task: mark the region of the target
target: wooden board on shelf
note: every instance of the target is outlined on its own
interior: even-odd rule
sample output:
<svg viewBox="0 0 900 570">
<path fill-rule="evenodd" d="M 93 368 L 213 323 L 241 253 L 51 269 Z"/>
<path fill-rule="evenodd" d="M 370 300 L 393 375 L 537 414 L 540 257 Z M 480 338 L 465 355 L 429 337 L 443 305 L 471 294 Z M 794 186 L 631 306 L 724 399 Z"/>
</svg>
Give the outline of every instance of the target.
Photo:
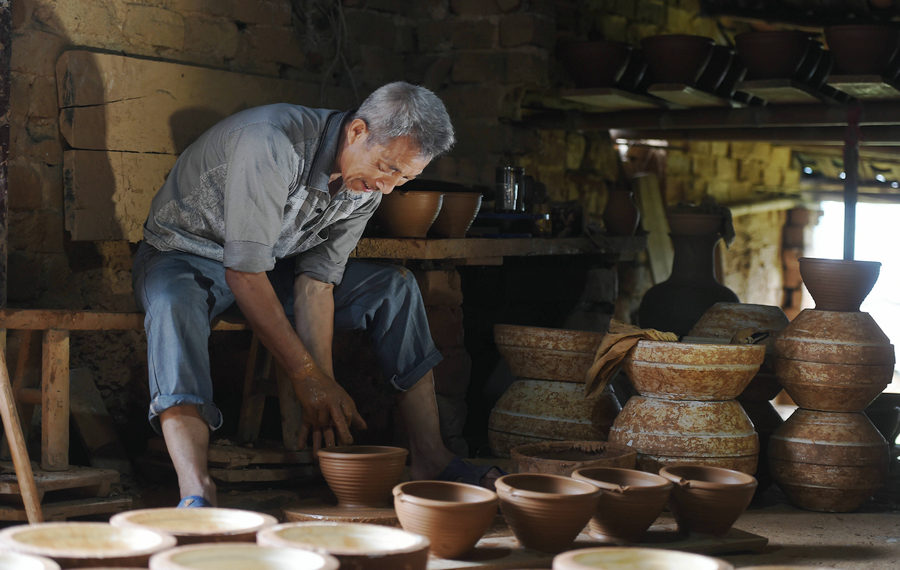
<svg viewBox="0 0 900 570">
<path fill-rule="evenodd" d="M 661 108 L 665 106 L 661 100 L 641 94 L 631 92 L 611 87 L 599 88 L 564 90 L 560 92 L 560 98 L 588 105 L 598 110 L 617 110 Z"/>
<path fill-rule="evenodd" d="M 736 86 L 736 90 L 751 94 L 769 103 L 820 103 L 829 99 L 812 87 L 791 79 L 765 79 L 761 80 L 742 81 Z"/>
<path fill-rule="evenodd" d="M 900 99 L 900 89 L 891 82 L 878 75 L 830 75 L 827 81 L 828 85 L 857 99 L 866 100 Z"/>
<path fill-rule="evenodd" d="M 681 107 L 728 107 L 743 106 L 743 104 L 733 101 L 694 87 L 680 83 L 662 83 L 650 85 L 647 90 L 649 94 Z"/>
</svg>

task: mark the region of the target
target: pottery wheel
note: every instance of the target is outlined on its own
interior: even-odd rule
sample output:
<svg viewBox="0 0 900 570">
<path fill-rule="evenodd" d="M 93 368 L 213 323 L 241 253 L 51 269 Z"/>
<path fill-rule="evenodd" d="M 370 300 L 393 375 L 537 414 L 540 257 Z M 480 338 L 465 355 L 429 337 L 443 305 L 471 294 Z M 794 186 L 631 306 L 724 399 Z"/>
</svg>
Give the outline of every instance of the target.
<svg viewBox="0 0 900 570">
<path fill-rule="evenodd" d="M 344 507 L 319 499 L 309 499 L 284 508 L 283 512 L 287 521 L 296 522 L 308 522 L 321 521 L 367 523 L 399 527 L 399 522 L 393 507 Z"/>
</svg>

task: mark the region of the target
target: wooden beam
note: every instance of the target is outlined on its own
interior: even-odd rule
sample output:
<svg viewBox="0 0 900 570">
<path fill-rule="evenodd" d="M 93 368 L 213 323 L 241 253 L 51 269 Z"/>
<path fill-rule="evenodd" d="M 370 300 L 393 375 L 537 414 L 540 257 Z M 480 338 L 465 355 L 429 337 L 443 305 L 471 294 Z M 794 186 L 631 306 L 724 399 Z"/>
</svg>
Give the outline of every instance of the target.
<svg viewBox="0 0 900 570">
<path fill-rule="evenodd" d="M 620 253 L 632 250 L 638 251 L 646 247 L 646 240 L 641 237 L 609 237 L 601 236 L 593 240 L 586 238 L 514 238 L 498 239 L 484 238 L 428 239 L 362 238 L 352 254 L 356 257 L 398 259 L 447 259 L 492 258 L 507 256 L 598 254 Z"/>
<path fill-rule="evenodd" d="M 104 331 L 113 330 L 143 330 L 144 313 L 135 312 L 102 312 L 59 309 L 0 309 L 0 329 L 25 330 L 44 330 L 51 329 Z M 249 330 L 248 324 L 236 317 L 228 316 L 217 319 L 213 324 L 213 331 L 230 331 Z"/>
<path fill-rule="evenodd" d="M 644 130 L 631 128 L 610 130 L 611 137 L 615 139 L 658 139 L 696 141 L 758 141 L 776 144 L 802 143 L 843 147 L 846 127 L 840 126 L 832 127 L 797 127 L 735 128 L 649 129 Z M 889 126 L 874 126 L 860 127 L 860 145 L 865 146 L 871 145 L 880 147 L 900 146 L 900 124 Z"/>
</svg>

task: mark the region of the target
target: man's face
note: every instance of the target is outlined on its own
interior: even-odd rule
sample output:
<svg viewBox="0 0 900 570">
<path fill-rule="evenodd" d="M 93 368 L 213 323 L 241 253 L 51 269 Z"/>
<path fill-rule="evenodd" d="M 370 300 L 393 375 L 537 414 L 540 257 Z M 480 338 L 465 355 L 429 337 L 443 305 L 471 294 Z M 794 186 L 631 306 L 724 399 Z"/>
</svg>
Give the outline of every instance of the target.
<svg viewBox="0 0 900 570">
<path fill-rule="evenodd" d="M 378 191 L 388 195 L 393 189 L 418 176 L 430 162 L 428 158 L 421 156 L 418 148 L 409 137 L 402 137 L 390 140 L 386 145 L 370 144 L 369 140 L 370 134 L 363 120 L 354 119 L 348 127 L 345 144 L 338 159 L 342 178 L 346 187 L 355 192 L 369 192 Z"/>
</svg>

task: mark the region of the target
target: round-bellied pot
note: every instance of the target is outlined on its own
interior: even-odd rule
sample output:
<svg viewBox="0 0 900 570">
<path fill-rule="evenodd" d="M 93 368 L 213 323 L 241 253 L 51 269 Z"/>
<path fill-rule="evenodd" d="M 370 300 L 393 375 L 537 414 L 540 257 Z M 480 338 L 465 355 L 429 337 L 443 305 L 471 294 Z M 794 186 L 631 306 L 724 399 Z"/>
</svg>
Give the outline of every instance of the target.
<svg viewBox="0 0 900 570">
<path fill-rule="evenodd" d="M 621 407 L 615 396 L 608 388 L 596 395 L 585 398 L 583 384 L 544 380 L 518 379 L 511 384 L 496 402 L 489 416 L 488 439 L 493 455 L 508 458 L 511 449 L 517 445 L 545 441 L 594 440 L 606 440 L 613 422 Z"/>
<path fill-rule="evenodd" d="M 682 83 L 692 86 L 703 72 L 710 59 L 715 42 L 709 37 L 685 34 L 662 34 L 642 38 L 641 43 L 648 68 L 648 72 L 653 83 Z"/>
<path fill-rule="evenodd" d="M 132 510 L 115 514 L 110 519 L 110 524 L 119 527 L 136 527 L 153 529 L 175 536 L 179 545 L 206 542 L 255 542 L 257 531 L 277 524 L 277 519 L 271 515 L 247 510 L 223 508 L 181 509 L 173 508 L 155 508 Z"/>
<path fill-rule="evenodd" d="M 637 543 L 663 510 L 667 503 L 673 485 L 663 477 L 637 470 L 605 467 L 589 467 L 576 470 L 572 475 L 574 479 L 586 481 L 598 486 L 602 491 L 597 508 L 590 521 L 590 533 Z"/>
<path fill-rule="evenodd" d="M 709 344 L 640 340 L 625 362 L 625 370 L 635 388 L 641 395 L 676 400 L 726 400 L 736 398 L 745 388 L 756 374 L 765 357 L 765 347 L 761 345 L 741 344 Z"/>
<path fill-rule="evenodd" d="M 158 553 L 150 558 L 149 570 L 215 570 L 229 568 L 256 568 L 268 570 L 338 570 L 339 560 L 328 554 L 292 547 L 261 546 L 256 544 L 242 543 L 208 543 L 180 546 Z"/>
<path fill-rule="evenodd" d="M 405 530 L 427 537 L 431 543 L 431 553 L 442 558 L 457 558 L 471 551 L 492 523 L 497 512 L 498 499 L 496 493 L 478 486 L 455 482 L 437 481 L 410 481 L 398 485 L 393 489 L 395 509 L 401 525 Z"/>
<path fill-rule="evenodd" d="M 374 214 L 373 220 L 388 236 L 408 238 L 424 238 L 437 217 L 442 206 L 443 200 L 443 194 L 439 192 L 420 190 L 405 191 L 398 189 L 390 193 L 382 196 L 381 202 Z"/>
<path fill-rule="evenodd" d="M 539 379 L 584 383 L 586 374 L 594 360 L 596 351 L 605 335 L 599 332 L 503 324 L 495 324 L 494 329 L 494 337 L 495 343 L 513 375 L 520 378 Z"/>
<path fill-rule="evenodd" d="M 513 447 L 510 451 L 510 457 L 515 463 L 517 472 L 547 473 L 568 476 L 577 469 L 589 467 L 615 467 L 631 469 L 635 466 L 636 453 L 632 448 L 603 441 L 548 441 L 536 443 L 523 444 Z"/>
<path fill-rule="evenodd" d="M 887 72 L 890 63 L 898 48 L 898 31 L 895 26 L 888 24 L 841 24 L 824 27 L 824 35 L 834 59 L 835 74 L 870 74 L 881 75 Z"/>
<path fill-rule="evenodd" d="M 556 52 L 560 61 L 577 86 L 585 88 L 598 87 L 610 87 L 616 84 L 626 67 L 632 50 L 631 46 L 624 42 L 608 40 L 591 40 L 577 41 L 573 40 L 559 43 Z"/>
<path fill-rule="evenodd" d="M 762 30 L 739 33 L 735 38 L 736 49 L 740 58 L 746 66 L 748 79 L 787 79 L 793 77 L 807 56 L 811 42 L 810 35 L 806 32 L 795 30 Z"/>
<path fill-rule="evenodd" d="M 734 566 L 723 560 L 700 554 L 657 548 L 621 547 L 595 547 L 570 551 L 554 556 L 552 570 L 638 569 L 643 568 L 665 570 L 733 570 Z"/>
<path fill-rule="evenodd" d="M 0 547 L 17 552 L 50 558 L 64 568 L 108 566 L 145 566 L 151 555 L 176 546 L 176 539 L 172 536 L 162 532 L 145 528 L 122 528 L 99 522 L 46 522 L 27 525 L 17 525 L 0 531 Z"/>
<path fill-rule="evenodd" d="M 772 475 L 791 503 L 801 508 L 816 511 L 845 512 L 857 509 L 885 482 L 889 461 L 888 444 L 864 413 L 830 412 L 815 411 L 798 408 L 770 438 L 769 457 Z"/>
<path fill-rule="evenodd" d="M 330 555 L 339 560 L 341 570 L 426 570 L 429 551 L 429 541 L 426 537 L 399 529 L 381 525 L 358 523 L 324 522 L 301 522 L 285 523 L 261 530 L 257 535 L 257 543 L 264 546 L 300 548 Z"/>
<path fill-rule="evenodd" d="M 687 465 L 670 465 L 660 469 L 659 475 L 674 483 L 669 504 L 679 528 L 684 531 L 710 534 L 718 536 L 725 535 L 749 505 L 758 484 L 754 477 L 743 472 L 709 466 Z"/>
<path fill-rule="evenodd" d="M 751 474 L 756 471 L 759 451 L 758 436 L 747 414 L 736 400 L 712 401 L 667 400 L 633 395 L 616 418 L 609 436 L 609 442 L 632 447 L 637 453 L 636 467 L 642 471 L 655 472 L 664 465 L 689 463 L 729 468 Z"/>
<path fill-rule="evenodd" d="M 391 501 L 391 489 L 400 482 L 408 453 L 404 448 L 385 446 L 352 445 L 327 448 L 318 450 L 319 465 L 323 476 L 338 500 L 338 505 L 344 507 L 380 507 L 389 505 Z"/>
<path fill-rule="evenodd" d="M 502 514 L 518 540 L 524 547 L 546 552 L 559 552 L 569 547 L 594 513 L 601 490 L 592 484 L 557 475 L 537 473 L 507 474 L 497 479 L 495 484 Z"/>
<path fill-rule="evenodd" d="M 827 311 L 859 311 L 860 305 L 871 290 L 879 276 L 881 263 L 873 261 L 843 260 L 802 257 L 799 260 L 799 268 L 803 282 L 816 304 L 816 309 Z"/>
<path fill-rule="evenodd" d="M 474 221 L 480 209 L 483 195 L 479 192 L 448 192 L 443 195 L 442 204 L 437 216 L 430 228 L 429 233 L 437 237 L 454 238 L 464 238 L 468 230 Z"/>
</svg>

